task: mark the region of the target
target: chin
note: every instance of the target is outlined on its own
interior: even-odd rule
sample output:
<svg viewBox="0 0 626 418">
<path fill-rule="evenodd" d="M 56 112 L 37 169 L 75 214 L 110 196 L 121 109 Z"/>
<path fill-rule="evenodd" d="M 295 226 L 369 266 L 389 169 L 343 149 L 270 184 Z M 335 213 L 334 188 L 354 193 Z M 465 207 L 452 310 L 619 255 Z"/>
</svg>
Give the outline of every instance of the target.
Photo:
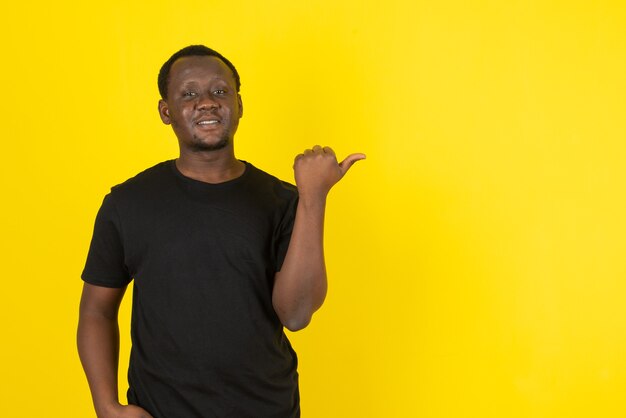
<svg viewBox="0 0 626 418">
<path fill-rule="evenodd" d="M 191 147 L 193 152 L 198 152 L 215 151 L 223 149 L 227 147 L 230 143 L 230 139 L 226 136 L 214 143 L 205 143 L 199 140 L 193 143 Z"/>
</svg>

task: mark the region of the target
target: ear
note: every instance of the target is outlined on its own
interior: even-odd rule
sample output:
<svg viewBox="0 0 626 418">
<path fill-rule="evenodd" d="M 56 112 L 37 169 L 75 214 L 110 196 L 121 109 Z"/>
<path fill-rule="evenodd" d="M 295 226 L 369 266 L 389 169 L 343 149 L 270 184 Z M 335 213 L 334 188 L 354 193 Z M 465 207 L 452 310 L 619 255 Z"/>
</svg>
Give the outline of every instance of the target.
<svg viewBox="0 0 626 418">
<path fill-rule="evenodd" d="M 167 125 L 171 124 L 171 121 L 169 113 L 169 108 L 166 101 L 162 99 L 158 101 L 158 108 L 160 117 L 163 123 Z"/>
<path fill-rule="evenodd" d="M 238 92 L 237 94 L 237 98 L 239 106 L 239 117 L 240 119 L 243 115 L 243 107 L 241 95 Z"/>
</svg>

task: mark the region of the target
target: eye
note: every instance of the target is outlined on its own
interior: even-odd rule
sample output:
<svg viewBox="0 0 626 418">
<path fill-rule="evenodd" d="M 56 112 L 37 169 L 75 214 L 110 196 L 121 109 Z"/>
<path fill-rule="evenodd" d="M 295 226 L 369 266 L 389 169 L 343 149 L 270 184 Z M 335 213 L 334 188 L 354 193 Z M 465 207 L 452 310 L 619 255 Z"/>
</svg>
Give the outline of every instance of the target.
<svg viewBox="0 0 626 418">
<path fill-rule="evenodd" d="M 226 90 L 222 89 L 218 89 L 213 92 L 213 93 L 217 95 L 224 95 L 226 94 Z"/>
<path fill-rule="evenodd" d="M 198 94 L 195 92 L 191 91 L 187 91 L 183 93 L 183 97 L 194 97 Z"/>
</svg>

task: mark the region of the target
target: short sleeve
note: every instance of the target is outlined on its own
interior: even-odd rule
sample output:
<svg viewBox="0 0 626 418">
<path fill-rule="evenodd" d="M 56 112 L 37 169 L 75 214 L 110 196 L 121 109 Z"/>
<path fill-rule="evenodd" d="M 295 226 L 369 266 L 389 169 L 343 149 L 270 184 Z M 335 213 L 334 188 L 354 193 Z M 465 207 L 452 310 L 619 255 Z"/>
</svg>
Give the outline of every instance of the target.
<svg viewBox="0 0 626 418">
<path fill-rule="evenodd" d="M 298 201 L 298 194 L 294 191 L 291 196 L 279 224 L 276 232 L 274 245 L 276 257 L 276 270 L 277 272 L 281 270 L 289 245 L 294 224 Z M 296 188 L 292 186 L 294 190 Z"/>
<path fill-rule="evenodd" d="M 119 218 L 111 194 L 107 194 L 97 215 L 92 238 L 84 270 L 81 277 L 87 283 L 99 286 L 114 288 L 120 288 L 126 286 L 131 280 L 125 261 Z"/>
</svg>

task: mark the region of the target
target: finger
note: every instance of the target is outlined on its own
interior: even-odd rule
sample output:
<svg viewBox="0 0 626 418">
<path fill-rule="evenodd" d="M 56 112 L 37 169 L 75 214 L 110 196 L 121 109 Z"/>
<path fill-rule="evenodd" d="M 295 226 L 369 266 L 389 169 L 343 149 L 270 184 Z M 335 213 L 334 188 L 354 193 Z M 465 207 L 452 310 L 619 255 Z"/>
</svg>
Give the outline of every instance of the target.
<svg viewBox="0 0 626 418">
<path fill-rule="evenodd" d="M 315 145 L 312 149 L 313 152 L 316 153 L 321 153 L 322 151 L 322 147 L 319 145 Z"/>
<path fill-rule="evenodd" d="M 309 155 L 313 153 L 313 150 L 309 149 L 307 149 L 302 153 L 306 156 Z"/>
<path fill-rule="evenodd" d="M 304 157 L 304 156 L 301 152 L 301 154 L 296 155 L 295 159 L 294 157 L 293 167 L 295 170 L 296 165 L 300 159 Z"/>
<path fill-rule="evenodd" d="M 324 153 L 328 154 L 335 155 L 335 154 L 332 148 L 331 148 L 327 146 L 323 147 L 323 149 Z"/>
<path fill-rule="evenodd" d="M 361 153 L 354 153 L 356 154 L 351 154 L 344 159 L 341 163 L 339 163 L 340 168 L 343 174 L 345 174 L 352 165 L 357 161 L 362 160 L 366 158 L 366 155 Z"/>
</svg>

